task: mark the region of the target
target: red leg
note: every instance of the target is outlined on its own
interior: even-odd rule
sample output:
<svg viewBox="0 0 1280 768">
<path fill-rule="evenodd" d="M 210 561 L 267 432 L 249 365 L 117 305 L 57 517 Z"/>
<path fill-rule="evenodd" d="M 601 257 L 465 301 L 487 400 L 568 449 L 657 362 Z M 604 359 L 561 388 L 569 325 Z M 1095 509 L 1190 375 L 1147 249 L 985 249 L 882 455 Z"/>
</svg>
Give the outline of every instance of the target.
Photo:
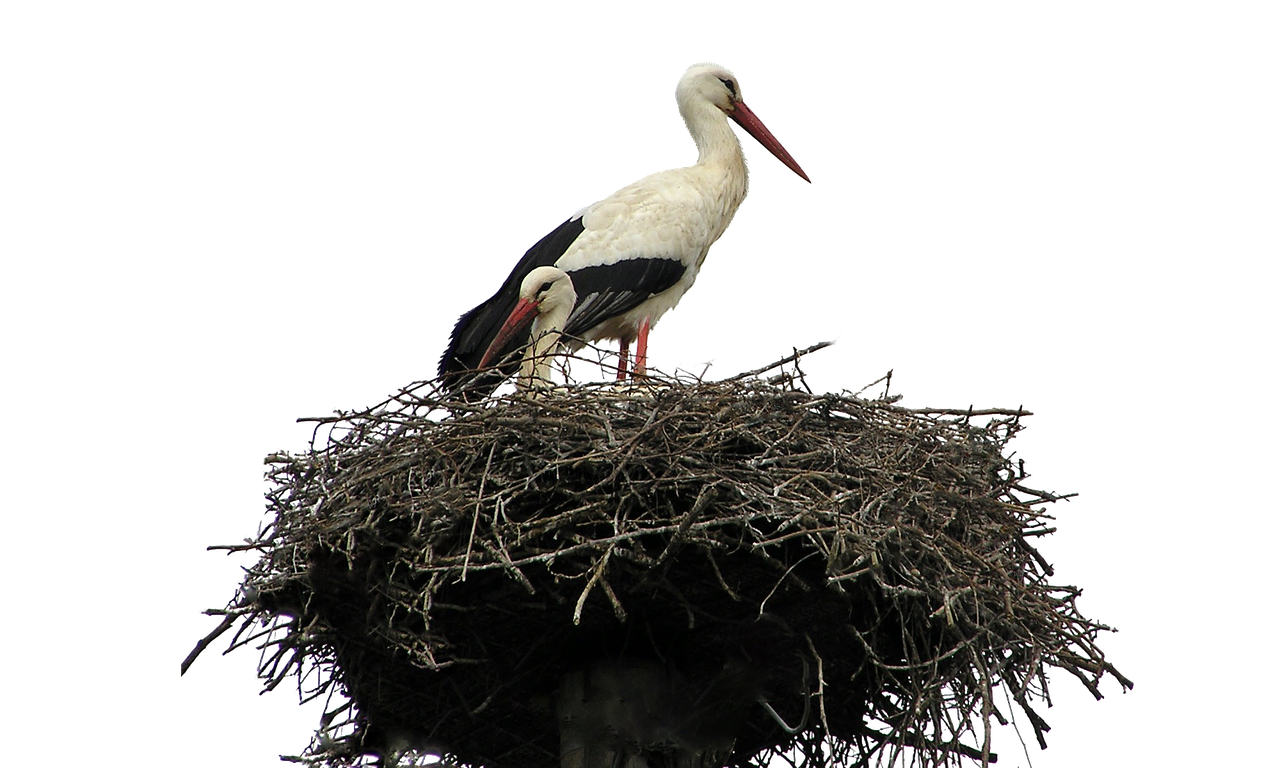
<svg viewBox="0 0 1280 768">
<path fill-rule="evenodd" d="M 620 341 L 620 346 L 617 373 L 617 381 L 622 381 L 626 378 L 629 356 L 629 343 Z"/>
<path fill-rule="evenodd" d="M 641 378 L 645 376 L 647 368 L 647 354 L 648 338 L 650 327 L 650 321 L 648 317 L 644 317 L 639 329 L 638 335 L 636 356 L 633 371 L 633 378 Z"/>
</svg>

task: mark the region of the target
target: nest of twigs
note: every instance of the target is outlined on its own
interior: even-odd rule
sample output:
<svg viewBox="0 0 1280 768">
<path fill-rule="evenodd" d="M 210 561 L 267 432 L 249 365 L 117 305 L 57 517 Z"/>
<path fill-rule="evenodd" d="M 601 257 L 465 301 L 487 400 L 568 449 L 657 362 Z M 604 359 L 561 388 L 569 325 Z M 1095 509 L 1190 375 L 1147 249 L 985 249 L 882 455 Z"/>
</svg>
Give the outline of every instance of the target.
<svg viewBox="0 0 1280 768">
<path fill-rule="evenodd" d="M 332 704 L 303 760 L 339 767 L 376 759 L 506 768 L 558 764 L 557 726 L 549 703 L 565 671 L 592 658 L 644 657 L 676 668 L 692 697 L 724 694 L 751 700 L 737 725 L 730 765 L 764 767 L 776 756 L 823 765 L 914 763 L 929 765 L 990 760 L 990 727 L 1020 712 L 1044 747 L 1047 672 L 1056 667 L 1072 674 L 1097 697 L 1104 676 L 1130 686 L 1095 644 L 1104 626 L 1079 614 L 1075 587 L 1057 586 L 1033 542 L 1052 531 L 1044 506 L 1063 497 L 1030 488 L 1007 448 L 1026 411 L 913 409 L 848 394 L 813 394 L 794 365 L 797 356 L 726 381 L 657 378 L 651 387 L 580 386 L 532 400 L 513 397 L 476 405 L 450 401 L 428 384 L 410 389 L 373 409 L 319 420 L 310 451 L 268 456 L 269 523 L 255 541 L 227 548 L 261 553 L 214 632 L 197 646 L 187 664 L 219 633 L 236 626 L 232 647 L 261 647 L 260 673 L 268 689 L 294 679 L 305 699 L 328 695 Z"/>
</svg>

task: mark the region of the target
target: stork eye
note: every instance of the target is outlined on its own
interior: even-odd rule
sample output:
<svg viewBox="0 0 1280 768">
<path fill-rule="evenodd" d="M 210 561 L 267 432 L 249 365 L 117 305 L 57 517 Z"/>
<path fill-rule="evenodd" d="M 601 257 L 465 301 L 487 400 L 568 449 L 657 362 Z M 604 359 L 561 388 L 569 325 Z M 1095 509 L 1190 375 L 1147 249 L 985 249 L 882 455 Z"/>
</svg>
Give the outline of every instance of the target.
<svg viewBox="0 0 1280 768">
<path fill-rule="evenodd" d="M 546 293 L 552 286 L 552 281 L 547 281 L 541 286 L 538 292 L 540 294 Z"/>
<path fill-rule="evenodd" d="M 736 88 L 734 82 L 730 79 L 723 79 L 719 79 L 725 87 L 729 90 L 731 94 L 736 94 Z"/>
</svg>

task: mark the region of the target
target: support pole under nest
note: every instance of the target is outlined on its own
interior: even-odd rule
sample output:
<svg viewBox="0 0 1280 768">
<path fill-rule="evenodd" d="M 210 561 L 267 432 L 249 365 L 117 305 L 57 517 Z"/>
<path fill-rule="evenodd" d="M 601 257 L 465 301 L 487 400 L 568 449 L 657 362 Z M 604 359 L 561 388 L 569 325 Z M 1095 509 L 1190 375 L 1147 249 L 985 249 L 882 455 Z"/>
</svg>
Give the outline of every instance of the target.
<svg viewBox="0 0 1280 768">
<path fill-rule="evenodd" d="M 733 728 L 741 718 L 741 703 L 698 694 L 672 667 L 655 660 L 625 658 L 599 661 L 571 671 L 563 677 L 555 701 L 555 711 L 560 727 L 560 768 L 719 768 L 730 755 L 734 746 Z"/>
</svg>

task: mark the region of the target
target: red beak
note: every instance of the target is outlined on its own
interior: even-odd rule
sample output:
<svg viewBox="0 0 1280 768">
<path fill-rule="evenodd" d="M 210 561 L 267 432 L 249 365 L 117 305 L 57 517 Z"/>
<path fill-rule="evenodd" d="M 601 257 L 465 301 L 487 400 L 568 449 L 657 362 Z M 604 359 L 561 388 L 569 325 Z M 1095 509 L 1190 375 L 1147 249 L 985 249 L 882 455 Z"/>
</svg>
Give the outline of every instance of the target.
<svg viewBox="0 0 1280 768">
<path fill-rule="evenodd" d="M 799 165 L 752 111 L 742 102 L 737 102 L 727 115 L 732 119 L 768 150 L 785 165 L 806 181 L 811 181 Z"/>
<path fill-rule="evenodd" d="M 526 330 L 538 315 L 539 304 L 528 299 L 521 298 L 506 320 L 485 352 L 478 367 L 483 368 L 488 367 L 494 359 L 511 341 L 518 334 Z"/>
</svg>

